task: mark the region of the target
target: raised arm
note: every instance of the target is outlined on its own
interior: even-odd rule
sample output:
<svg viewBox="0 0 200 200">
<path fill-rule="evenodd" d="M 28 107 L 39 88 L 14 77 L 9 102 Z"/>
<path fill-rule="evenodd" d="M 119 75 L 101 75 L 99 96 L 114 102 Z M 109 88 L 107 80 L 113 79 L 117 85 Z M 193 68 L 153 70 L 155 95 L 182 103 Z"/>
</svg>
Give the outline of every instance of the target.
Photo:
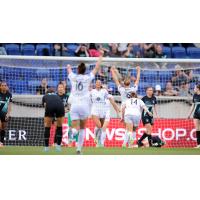
<svg viewBox="0 0 200 200">
<path fill-rule="evenodd" d="M 97 73 L 98 72 L 99 72 L 101 65 L 101 63 L 103 59 L 104 51 L 101 50 L 100 52 L 100 56 L 97 62 L 95 67 L 92 71 L 92 72 L 95 76 Z"/>
<path fill-rule="evenodd" d="M 68 75 L 72 72 L 71 64 L 70 66 L 68 63 L 67 67 L 67 71 Z"/>
<path fill-rule="evenodd" d="M 140 77 L 141 70 L 140 66 L 137 66 L 136 68 L 137 72 L 136 81 L 135 80 L 135 85 L 139 85 Z"/>
<path fill-rule="evenodd" d="M 117 77 L 116 70 L 115 72 L 116 69 L 114 65 L 113 67 L 112 65 L 111 70 L 112 77 L 114 81 L 117 86 L 120 86 L 120 83 Z"/>
</svg>

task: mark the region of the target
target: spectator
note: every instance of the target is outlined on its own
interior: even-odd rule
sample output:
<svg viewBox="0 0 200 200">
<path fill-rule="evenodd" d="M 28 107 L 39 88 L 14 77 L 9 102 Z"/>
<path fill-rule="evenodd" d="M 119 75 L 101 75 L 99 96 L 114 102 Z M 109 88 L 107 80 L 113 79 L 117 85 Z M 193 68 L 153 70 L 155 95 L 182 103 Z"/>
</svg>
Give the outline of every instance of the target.
<svg viewBox="0 0 200 200">
<path fill-rule="evenodd" d="M 42 50 L 42 55 L 45 56 L 50 56 L 50 54 L 49 49 L 45 48 Z"/>
<path fill-rule="evenodd" d="M 99 46 L 100 49 L 104 51 L 104 57 L 107 57 L 110 50 L 110 47 L 108 43 L 100 43 Z"/>
<path fill-rule="evenodd" d="M 116 43 L 112 43 L 111 45 L 111 49 L 109 53 L 108 54 L 109 57 L 119 57 L 118 46 Z"/>
<path fill-rule="evenodd" d="M 157 96 L 162 96 L 163 94 L 162 89 L 161 91 L 161 86 L 160 85 L 156 85 L 155 87 L 155 91 L 154 95 Z"/>
<path fill-rule="evenodd" d="M 80 44 L 77 48 L 75 52 L 75 55 L 79 57 L 89 57 L 89 55 L 87 47 L 85 44 Z"/>
<path fill-rule="evenodd" d="M 187 96 L 191 95 L 189 91 L 189 87 L 187 82 L 182 82 L 179 88 L 179 96 Z"/>
<path fill-rule="evenodd" d="M 94 43 L 90 43 L 89 46 L 89 50 L 88 50 L 90 57 L 99 57 L 100 55 L 100 53 L 98 49 L 100 48 Z"/>
<path fill-rule="evenodd" d="M 71 91 L 68 91 L 66 80 L 62 80 L 64 81 L 59 82 L 63 84 L 65 91 L 66 94 L 69 94 L 67 93 Z"/>
<path fill-rule="evenodd" d="M 2 45 L 1 43 L 0 46 L 0 55 L 7 55 L 7 53 L 5 49 Z"/>
<path fill-rule="evenodd" d="M 155 55 L 155 44 L 151 43 L 145 43 L 147 44 L 143 44 L 144 52 L 144 57 L 147 58 L 153 58 Z"/>
<path fill-rule="evenodd" d="M 122 55 L 127 51 L 128 43 L 119 43 L 118 47 L 118 51 L 120 55 Z"/>
<path fill-rule="evenodd" d="M 67 56 L 68 54 L 67 53 L 68 49 L 63 45 L 65 44 L 57 43 L 55 44 L 54 45 L 54 55 L 57 56 Z"/>
<path fill-rule="evenodd" d="M 175 75 L 176 76 L 172 77 L 172 82 L 173 86 L 174 86 L 179 89 L 180 86 L 184 84 L 182 83 L 188 83 L 189 81 L 189 76 L 185 74 L 184 70 L 183 69 L 183 68 L 178 65 L 176 65 L 175 68 L 176 72 L 175 70 Z"/>
<path fill-rule="evenodd" d="M 135 58 L 139 58 L 143 57 L 143 51 L 144 53 L 143 46 L 144 45 L 137 43 L 133 43 L 132 45 L 133 49 L 133 53 Z"/>
<path fill-rule="evenodd" d="M 155 52 L 154 57 L 157 58 L 166 58 L 167 57 L 163 52 L 163 50 L 162 45 L 158 44 L 159 45 L 155 45 Z"/>
<path fill-rule="evenodd" d="M 133 44 L 130 43 L 130 45 L 129 43 L 127 49 L 123 55 L 123 57 L 130 58 L 131 58 L 135 57 L 133 53 Z"/>
<path fill-rule="evenodd" d="M 164 96 L 177 96 L 178 94 L 179 93 L 175 90 L 174 89 L 172 83 L 173 82 L 167 82 L 164 94 Z"/>
<path fill-rule="evenodd" d="M 41 82 L 41 85 L 36 87 L 36 94 L 39 95 L 45 95 L 47 91 L 47 90 L 49 87 L 47 83 L 47 79 L 45 78 L 43 78 Z"/>
</svg>

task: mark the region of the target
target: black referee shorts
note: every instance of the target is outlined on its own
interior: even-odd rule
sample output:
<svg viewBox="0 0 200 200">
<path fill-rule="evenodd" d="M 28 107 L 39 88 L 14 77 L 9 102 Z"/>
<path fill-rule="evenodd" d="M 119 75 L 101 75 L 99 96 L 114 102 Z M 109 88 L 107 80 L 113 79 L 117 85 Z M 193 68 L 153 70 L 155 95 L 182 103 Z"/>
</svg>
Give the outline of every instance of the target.
<svg viewBox="0 0 200 200">
<path fill-rule="evenodd" d="M 64 107 L 63 103 L 62 105 L 58 105 L 54 104 L 56 105 L 47 105 L 45 111 L 45 117 L 49 117 L 53 118 L 57 117 L 56 118 L 64 117 L 65 113 Z"/>
<path fill-rule="evenodd" d="M 200 116 L 196 114 L 195 115 L 194 113 L 193 118 L 196 119 L 200 120 Z"/>
</svg>

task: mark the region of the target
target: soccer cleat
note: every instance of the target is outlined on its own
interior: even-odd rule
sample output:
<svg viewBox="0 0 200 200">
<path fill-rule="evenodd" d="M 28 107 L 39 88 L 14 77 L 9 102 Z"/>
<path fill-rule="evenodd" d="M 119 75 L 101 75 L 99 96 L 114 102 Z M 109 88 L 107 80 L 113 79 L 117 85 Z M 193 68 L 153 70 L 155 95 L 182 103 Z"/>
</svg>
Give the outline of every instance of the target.
<svg viewBox="0 0 200 200">
<path fill-rule="evenodd" d="M 56 147 L 55 147 L 57 152 L 61 152 L 62 150 L 60 145 L 56 145 Z"/>
<path fill-rule="evenodd" d="M 142 147 L 143 145 L 143 143 L 139 141 L 137 141 L 137 143 L 138 147 Z"/>
<path fill-rule="evenodd" d="M 193 147 L 196 148 L 200 148 L 200 145 L 195 146 L 197 147 Z"/>
<path fill-rule="evenodd" d="M 49 152 L 49 147 L 44 147 L 44 152 Z"/>
<path fill-rule="evenodd" d="M 76 151 L 77 155 L 81 155 L 81 151 L 79 150 Z"/>
</svg>

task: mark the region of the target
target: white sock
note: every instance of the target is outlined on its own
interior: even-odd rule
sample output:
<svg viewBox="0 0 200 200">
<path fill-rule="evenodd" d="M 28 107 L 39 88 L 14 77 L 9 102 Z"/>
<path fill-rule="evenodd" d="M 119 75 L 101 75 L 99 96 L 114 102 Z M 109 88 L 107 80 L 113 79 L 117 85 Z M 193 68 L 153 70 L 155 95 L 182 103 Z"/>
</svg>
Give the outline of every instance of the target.
<svg viewBox="0 0 200 200">
<path fill-rule="evenodd" d="M 72 134 L 72 138 L 78 134 L 78 130 L 74 128 L 71 129 Z"/>
<path fill-rule="evenodd" d="M 101 145 L 104 146 L 104 144 L 106 137 L 106 131 L 103 131 L 102 129 L 101 138 Z"/>
<path fill-rule="evenodd" d="M 98 137 L 98 135 L 99 129 L 100 128 L 96 127 L 94 129 L 94 133 L 96 140 Z"/>
<path fill-rule="evenodd" d="M 125 131 L 124 139 L 123 146 L 127 146 L 126 145 L 129 139 L 128 131 Z"/>
<path fill-rule="evenodd" d="M 130 138 L 129 142 L 129 145 L 133 144 L 135 139 L 136 139 L 136 132 L 134 132 L 136 131 L 132 132 L 127 133 L 129 134 L 129 140 Z"/>
<path fill-rule="evenodd" d="M 85 129 L 80 129 L 79 133 L 78 140 L 77 150 L 80 151 L 81 151 L 82 146 L 83 146 L 85 135 Z"/>
</svg>

